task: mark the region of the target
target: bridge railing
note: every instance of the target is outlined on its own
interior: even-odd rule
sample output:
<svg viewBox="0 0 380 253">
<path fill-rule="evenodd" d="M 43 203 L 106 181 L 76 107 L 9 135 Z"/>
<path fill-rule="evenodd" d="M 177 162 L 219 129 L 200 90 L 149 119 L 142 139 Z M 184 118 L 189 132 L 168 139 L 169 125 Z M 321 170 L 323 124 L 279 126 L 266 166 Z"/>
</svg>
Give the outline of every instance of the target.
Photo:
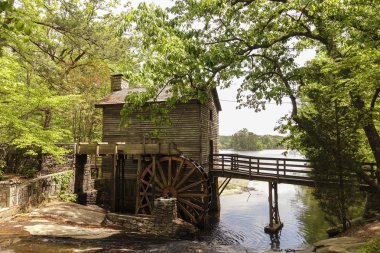
<svg viewBox="0 0 380 253">
<path fill-rule="evenodd" d="M 249 177 L 257 175 L 264 175 L 282 177 L 286 177 L 309 178 L 309 173 L 310 175 L 312 169 L 310 165 L 308 160 L 304 159 L 282 158 L 277 158 L 259 157 L 249 156 L 234 154 L 213 154 L 211 161 L 211 167 L 213 171 L 221 171 L 223 175 L 225 172 L 229 172 L 233 171 L 237 173 L 247 174 Z"/>
<path fill-rule="evenodd" d="M 294 179 L 309 179 L 312 169 L 310 161 L 306 159 L 290 158 L 275 158 L 263 157 L 249 156 L 237 154 L 213 154 L 210 159 L 210 167 L 211 171 L 221 172 L 223 175 L 232 172 L 244 175 L 250 178 L 258 175 L 272 177 Z M 376 179 L 376 175 L 377 167 L 375 162 L 366 162 L 362 164 L 362 170 L 366 172 L 371 178 Z"/>
</svg>

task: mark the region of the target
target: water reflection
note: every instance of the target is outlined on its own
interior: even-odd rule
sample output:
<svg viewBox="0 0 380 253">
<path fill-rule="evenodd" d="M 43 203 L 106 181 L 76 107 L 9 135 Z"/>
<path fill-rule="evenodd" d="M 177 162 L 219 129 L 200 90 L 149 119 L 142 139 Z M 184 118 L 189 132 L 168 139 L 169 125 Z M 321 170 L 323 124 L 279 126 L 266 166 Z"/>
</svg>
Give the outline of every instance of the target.
<svg viewBox="0 0 380 253">
<path fill-rule="evenodd" d="M 327 236 L 325 232 L 329 225 L 324 221 L 324 217 L 312 195 L 312 188 L 283 184 L 279 184 L 278 188 L 279 200 L 279 210 L 281 219 L 284 224 L 282 231 L 277 235 L 269 235 L 264 232 L 264 228 L 269 222 L 268 185 L 266 182 L 251 181 L 248 185 L 250 189 L 256 189 L 245 193 L 223 196 L 221 198 L 221 205 L 220 222 L 214 225 L 213 229 L 204 235 L 204 239 L 210 243 L 229 244 L 236 244 L 255 249 L 259 252 L 271 249 L 276 250 L 285 249 L 291 252 L 295 249 L 307 248 L 310 244 Z M 281 157 L 283 151 L 275 150 L 270 151 L 250 152 L 241 152 L 242 154 L 260 156 Z M 299 158 L 300 156 L 293 152 L 289 157 Z M 236 153 L 236 151 L 232 151 L 229 153 Z"/>
<path fill-rule="evenodd" d="M 279 251 L 281 248 L 280 249 L 280 244 L 281 230 L 280 230 L 276 233 L 270 233 L 269 235 L 271 243 L 271 249 L 275 251 Z"/>
</svg>

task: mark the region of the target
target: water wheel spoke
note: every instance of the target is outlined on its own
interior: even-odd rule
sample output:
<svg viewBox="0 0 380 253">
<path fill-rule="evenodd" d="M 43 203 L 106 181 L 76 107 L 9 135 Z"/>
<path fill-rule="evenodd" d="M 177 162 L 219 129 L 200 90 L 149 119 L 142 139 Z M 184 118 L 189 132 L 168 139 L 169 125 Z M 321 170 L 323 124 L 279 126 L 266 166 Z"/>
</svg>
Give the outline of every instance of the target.
<svg viewBox="0 0 380 253">
<path fill-rule="evenodd" d="M 195 168 L 192 168 L 190 172 L 184 177 L 182 179 L 177 185 L 173 185 L 177 188 L 178 188 L 184 184 L 187 180 L 188 179 L 189 179 L 192 174 L 193 176 L 193 173 L 198 169 L 194 167 Z"/>
<path fill-rule="evenodd" d="M 204 198 L 208 196 L 208 193 L 202 192 L 182 192 L 177 194 L 178 197 L 187 198 L 194 198 L 192 197 L 200 198 Z"/>
<path fill-rule="evenodd" d="M 153 193 L 151 193 L 145 192 L 147 193 L 140 192 L 140 196 L 153 196 Z"/>
<path fill-rule="evenodd" d="M 202 211 L 206 210 L 201 206 L 198 206 L 198 205 L 190 201 L 180 198 L 178 198 L 178 201 L 191 207 L 198 210 Z"/>
<path fill-rule="evenodd" d="M 142 174 L 141 178 L 146 178 L 144 177 L 149 176 L 150 177 L 153 173 L 150 167 L 146 168 L 146 169 Z"/>
<path fill-rule="evenodd" d="M 155 181 L 156 184 L 161 191 L 164 187 L 160 181 L 156 178 Z"/>
<path fill-rule="evenodd" d="M 151 184 L 143 179 L 140 179 L 140 182 L 149 187 L 150 185 Z"/>
<path fill-rule="evenodd" d="M 158 160 L 157 163 L 156 162 L 158 170 L 163 184 L 165 186 L 167 185 L 166 176 L 164 174 L 163 169 L 160 162 Z"/>
<path fill-rule="evenodd" d="M 149 183 L 147 186 L 148 187 L 144 187 L 142 186 L 143 188 L 142 191 L 143 189 L 142 193 L 147 193 L 151 188 Z"/>
<path fill-rule="evenodd" d="M 181 156 L 166 156 L 152 161 L 146 168 L 142 170 L 139 178 L 140 182 L 139 194 L 137 194 L 139 203 L 138 212 L 141 213 L 151 214 L 153 209 L 153 202 L 155 198 L 162 196 L 173 197 L 177 198 L 177 202 L 178 214 L 185 220 L 195 224 L 202 220 L 207 210 L 209 200 L 210 192 L 207 179 L 207 174 L 203 172 L 203 168 L 191 160 Z"/>
<path fill-rule="evenodd" d="M 181 203 L 177 203 L 178 206 L 191 221 L 191 222 L 196 223 L 197 221 L 194 215 L 189 212 Z"/>
<path fill-rule="evenodd" d="M 171 179 L 172 175 L 172 159 L 170 156 L 168 163 L 168 179 L 167 184 L 170 185 L 171 185 L 172 177 Z"/>
<path fill-rule="evenodd" d="M 175 185 L 177 180 L 178 180 L 179 176 L 181 173 L 185 160 L 183 159 L 182 158 L 180 164 L 176 169 L 176 173 L 174 178 L 172 182 L 172 185 Z"/>
<path fill-rule="evenodd" d="M 182 192 L 192 188 L 200 184 L 204 183 L 204 180 L 199 180 L 201 181 L 197 181 L 186 186 L 178 190 L 178 192 Z"/>
<path fill-rule="evenodd" d="M 146 203 L 150 213 L 151 213 L 153 209 L 152 206 L 151 200 L 146 196 L 143 197 L 147 200 L 147 203 Z"/>
</svg>

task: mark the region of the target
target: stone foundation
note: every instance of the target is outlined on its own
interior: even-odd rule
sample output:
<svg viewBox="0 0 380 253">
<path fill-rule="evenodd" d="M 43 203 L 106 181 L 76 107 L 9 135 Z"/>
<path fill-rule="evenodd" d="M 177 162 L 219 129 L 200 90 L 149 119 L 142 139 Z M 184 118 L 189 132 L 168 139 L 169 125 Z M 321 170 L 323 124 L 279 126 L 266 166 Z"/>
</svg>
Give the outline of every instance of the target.
<svg viewBox="0 0 380 253">
<path fill-rule="evenodd" d="M 196 239 L 199 231 L 195 226 L 178 218 L 177 211 L 176 198 L 170 198 L 168 199 L 160 198 L 155 200 L 155 207 L 152 215 L 124 215 L 112 213 L 107 213 L 107 219 L 110 223 L 124 227 L 129 230 L 132 230 L 140 233 L 149 234 L 173 238 L 188 239 Z"/>
<path fill-rule="evenodd" d="M 41 204 L 44 201 L 49 199 L 56 198 L 62 193 L 73 193 L 73 170 L 62 172 L 44 176 L 23 182 L 15 180 L 0 181 L 0 219 L 8 217 L 16 214 L 21 210 Z M 68 185 L 63 185 L 62 178 L 67 176 L 71 178 Z"/>
<path fill-rule="evenodd" d="M 84 205 L 97 204 L 97 191 L 94 186 L 95 184 L 95 180 L 91 178 L 91 166 L 88 162 L 88 155 L 76 155 L 75 172 L 75 192 L 78 196 L 77 202 Z"/>
</svg>

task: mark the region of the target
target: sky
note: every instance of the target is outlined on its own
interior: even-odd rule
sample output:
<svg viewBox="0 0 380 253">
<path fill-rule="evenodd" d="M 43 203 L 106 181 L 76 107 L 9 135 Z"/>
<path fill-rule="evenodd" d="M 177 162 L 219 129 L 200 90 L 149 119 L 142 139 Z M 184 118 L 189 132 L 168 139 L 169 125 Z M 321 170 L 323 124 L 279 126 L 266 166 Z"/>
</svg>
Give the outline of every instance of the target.
<svg viewBox="0 0 380 253">
<path fill-rule="evenodd" d="M 224 89 L 218 89 L 219 98 L 221 101 L 222 110 L 219 114 L 219 135 L 231 135 L 244 128 L 246 128 L 250 131 L 256 134 L 261 135 L 269 134 L 274 135 L 278 135 L 280 134 L 273 129 L 278 126 L 278 122 L 282 117 L 291 112 L 291 104 L 286 101 L 282 104 L 278 106 L 275 104 L 266 104 L 266 110 L 260 112 L 256 112 L 252 109 L 247 108 L 239 109 L 235 108 L 239 105 L 235 102 L 230 101 L 236 101 L 237 90 L 240 84 L 237 80 L 231 87 Z M 140 2 L 153 3 L 164 8 L 172 5 L 174 1 L 168 0 L 161 0 L 157 1 L 149 0 L 132 0 L 131 2 L 133 7 L 137 7 Z M 297 63 L 302 65 L 308 60 L 315 56 L 315 51 L 312 49 L 308 49 L 296 59 Z"/>
</svg>

